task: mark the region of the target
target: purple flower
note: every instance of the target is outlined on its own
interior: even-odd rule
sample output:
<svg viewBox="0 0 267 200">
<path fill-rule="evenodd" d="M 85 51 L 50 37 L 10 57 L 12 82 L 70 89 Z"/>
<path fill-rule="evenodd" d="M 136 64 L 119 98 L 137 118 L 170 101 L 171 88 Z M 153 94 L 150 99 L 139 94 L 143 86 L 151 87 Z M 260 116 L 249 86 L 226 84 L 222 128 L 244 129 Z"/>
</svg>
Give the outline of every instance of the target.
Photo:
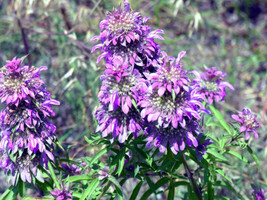
<svg viewBox="0 0 267 200">
<path fill-rule="evenodd" d="M 56 128 L 50 121 L 48 117 L 55 115 L 51 105 L 59 105 L 59 102 L 50 98 L 50 93 L 46 91 L 43 85 L 43 82 L 40 77 L 39 72 L 46 67 L 42 67 L 37 69 L 33 67 L 22 66 L 21 59 L 14 59 L 11 61 L 7 61 L 7 65 L 3 67 L 0 76 L 0 95 L 2 99 L 2 103 L 5 102 L 6 104 L 0 115 L 0 152 L 5 161 L 1 163 L 1 168 L 5 169 L 6 173 L 11 175 L 12 184 L 16 184 L 19 176 L 22 181 L 31 183 L 33 178 L 36 178 L 40 181 L 44 182 L 40 169 L 36 166 L 40 166 L 46 169 L 48 160 L 54 161 L 53 148 L 54 150 L 55 132 Z"/>
<path fill-rule="evenodd" d="M 174 65 L 174 60 L 166 55 L 163 57 L 165 60 L 162 67 L 158 69 L 156 73 L 146 74 L 147 79 L 150 81 L 149 85 L 143 84 L 143 90 L 144 92 L 142 100 L 137 104 L 144 108 L 141 112 L 141 115 L 144 119 L 147 115 L 148 122 L 153 121 L 158 121 L 158 125 L 166 127 L 171 123 L 174 128 L 178 128 L 178 123 L 184 128 L 186 124 L 185 117 L 189 119 L 194 118 L 200 120 L 200 112 L 199 108 L 204 108 L 201 102 L 202 98 L 201 95 L 197 94 L 196 91 L 188 88 L 189 80 L 186 76 L 186 71 L 183 70 L 180 65 L 180 61 L 185 52 L 183 51 L 179 53 Z"/>
<path fill-rule="evenodd" d="M 118 8 L 111 12 L 107 13 L 107 18 L 100 22 L 100 27 L 101 31 L 100 35 L 92 38 L 91 41 L 95 40 L 99 40 L 102 42 L 93 47 L 92 52 L 98 49 L 104 52 L 100 55 L 97 60 L 97 64 L 103 58 L 110 62 L 114 57 L 119 56 L 123 58 L 128 64 L 128 61 L 131 65 L 135 64 L 139 66 L 143 66 L 157 63 L 157 55 L 155 55 L 159 53 L 159 46 L 154 42 L 154 38 L 163 39 L 159 34 L 163 33 L 163 30 L 156 30 L 151 32 L 151 28 L 144 23 L 150 18 L 146 17 L 142 18 L 140 13 L 132 11 L 129 8 L 130 6 L 128 2 L 125 2 L 125 8 Z"/>
<path fill-rule="evenodd" d="M 254 189 L 253 191 L 253 195 L 255 199 L 256 200 L 265 200 L 264 191 L 263 189 L 259 189 L 259 190 Z"/>
<path fill-rule="evenodd" d="M 61 167 L 67 172 L 66 176 L 70 175 L 68 176 L 80 175 L 82 168 L 79 166 L 75 164 L 70 164 L 72 165 L 66 164 L 61 164 Z M 84 163 L 80 163 L 81 166 L 85 166 L 87 164 L 83 162 Z"/>
<path fill-rule="evenodd" d="M 188 91 L 189 89 L 188 87 L 189 79 L 187 76 L 186 72 L 182 67 L 180 62 L 181 58 L 185 55 L 186 51 L 183 51 L 179 53 L 177 58 L 174 62 L 174 58 L 168 57 L 165 59 L 162 65 L 157 71 L 156 73 L 152 73 L 148 75 L 147 79 L 151 81 L 151 87 L 154 91 L 155 87 L 158 91 L 158 94 L 161 98 L 164 94 L 167 89 L 171 94 L 173 89 L 176 94 L 177 94 L 182 90 Z"/>
<path fill-rule="evenodd" d="M 183 127 L 179 125 L 175 128 L 171 126 L 164 128 L 162 126 L 158 127 L 153 124 L 150 126 L 145 130 L 145 134 L 147 135 L 147 147 L 151 147 L 153 146 L 158 147 L 160 152 L 163 153 L 165 152 L 168 145 L 169 144 L 171 151 L 176 155 L 179 151 L 183 151 L 186 147 L 187 146 L 196 148 L 198 145 L 197 135 L 199 134 L 199 126 L 197 122 L 193 120 L 186 120 L 186 122 L 187 126 Z"/>
<path fill-rule="evenodd" d="M 138 136 L 139 132 L 142 128 L 142 120 L 140 119 L 140 115 L 138 111 L 133 107 L 129 108 L 129 110 L 126 115 L 125 113 L 120 106 L 115 110 L 110 110 L 107 104 L 101 104 L 99 108 L 97 109 L 95 114 L 98 121 L 99 127 L 99 129 L 102 133 L 102 137 L 106 137 L 111 133 L 112 138 L 116 138 L 118 137 L 119 142 L 122 143 L 126 140 L 131 133 L 136 137 Z"/>
<path fill-rule="evenodd" d="M 99 178 L 98 176 L 99 180 L 102 180 L 110 175 L 108 174 L 109 170 L 109 166 L 105 166 L 102 170 L 98 172 L 99 176 Z"/>
<path fill-rule="evenodd" d="M 7 65 L 5 65 L 0 73 L 0 93 L 1 103 L 6 102 L 6 104 L 10 104 L 11 103 L 16 105 L 17 107 L 21 100 L 25 99 L 29 96 L 33 98 L 35 98 L 35 96 L 40 88 L 43 84 L 43 82 L 40 77 L 39 72 L 42 70 L 46 70 L 46 67 L 41 67 L 37 69 L 33 67 L 26 66 L 20 67 L 20 65 L 21 59 L 17 59 L 15 58 L 11 61 L 7 61 Z"/>
<path fill-rule="evenodd" d="M 101 80 L 103 81 L 98 97 L 100 101 L 101 102 L 105 104 L 109 104 L 109 110 L 116 110 L 120 105 L 122 109 L 122 111 L 126 114 L 127 114 L 132 106 L 132 100 L 138 101 L 138 89 L 136 88 L 140 78 L 141 78 L 141 74 L 135 69 L 129 71 L 123 70 L 123 67 L 120 72 L 111 70 L 109 68 L 105 71 L 105 75 L 101 76 Z"/>
<path fill-rule="evenodd" d="M 67 191 L 65 186 L 63 184 L 63 188 L 64 189 L 60 190 L 56 188 L 55 189 L 55 190 L 50 192 L 56 199 L 57 200 L 71 200 L 73 199 L 71 193 L 73 192 L 69 192 Z"/>
<path fill-rule="evenodd" d="M 245 140 L 248 140 L 250 137 L 249 132 L 253 132 L 254 135 L 257 140 L 258 138 L 258 134 L 256 131 L 260 126 L 259 121 L 256 120 L 257 116 L 256 114 L 252 114 L 251 110 L 247 108 L 243 108 L 241 113 L 240 111 L 237 115 L 232 115 L 232 118 L 241 124 L 241 126 L 239 130 L 240 133 L 245 132 Z"/>
<path fill-rule="evenodd" d="M 225 88 L 228 87 L 233 90 L 234 90 L 233 86 L 227 82 L 223 82 L 223 77 L 227 74 L 220 71 L 216 71 L 215 67 L 210 68 L 212 69 L 207 68 L 205 72 L 203 72 L 200 74 L 197 72 L 193 72 L 196 76 L 196 77 L 191 85 L 195 88 L 198 88 L 199 92 L 203 97 L 204 100 L 210 104 L 212 104 L 214 99 L 216 102 L 223 101 L 226 95 Z"/>
</svg>

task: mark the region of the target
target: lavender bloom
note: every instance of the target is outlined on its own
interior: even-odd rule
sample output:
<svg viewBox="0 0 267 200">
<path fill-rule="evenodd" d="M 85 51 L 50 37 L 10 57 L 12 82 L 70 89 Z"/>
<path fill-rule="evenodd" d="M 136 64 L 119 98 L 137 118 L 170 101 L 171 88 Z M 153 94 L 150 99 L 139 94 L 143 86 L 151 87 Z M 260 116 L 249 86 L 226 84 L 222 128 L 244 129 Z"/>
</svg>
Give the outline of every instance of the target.
<svg viewBox="0 0 267 200">
<path fill-rule="evenodd" d="M 43 84 L 43 82 L 40 77 L 39 72 L 42 70 L 46 70 L 46 67 L 41 67 L 37 69 L 33 67 L 30 68 L 29 66 L 20 67 L 20 65 L 21 59 L 12 58 L 14 59 L 11 61 L 7 61 L 7 65 L 5 65 L 2 69 L 0 73 L 0 93 L 1 103 L 7 102 L 5 104 L 14 103 L 17 107 L 19 103 L 22 99 L 26 99 L 28 95 L 29 96 L 33 98 L 35 98 L 35 96 L 40 88 Z"/>
<path fill-rule="evenodd" d="M 60 189 L 55 188 L 55 190 L 50 192 L 56 199 L 57 200 L 71 200 L 73 199 L 71 193 L 73 192 L 67 192 L 66 188 L 63 184 L 63 190 L 58 190 Z"/>
<path fill-rule="evenodd" d="M 72 176 L 76 175 L 80 175 L 82 168 L 79 166 L 75 164 L 70 164 L 72 165 L 66 164 L 61 164 L 61 167 L 67 172 L 66 176 L 68 175 Z M 83 162 L 84 163 L 80 163 L 81 166 L 85 166 L 87 164 Z"/>
<path fill-rule="evenodd" d="M 166 57 L 163 63 L 161 68 L 158 69 L 156 73 L 152 73 L 146 78 L 151 81 L 151 88 L 154 90 L 156 87 L 158 90 L 158 94 L 161 98 L 164 94 L 167 89 L 171 94 L 173 89 L 176 94 L 178 94 L 179 93 L 181 89 L 188 91 L 189 89 L 188 87 L 189 79 L 186 74 L 186 72 L 181 66 L 180 59 L 184 56 L 186 52 L 182 50 L 179 54 L 174 64 L 174 59 L 170 57 Z"/>
<path fill-rule="evenodd" d="M 102 44 L 98 44 L 92 48 L 92 52 L 98 49 L 104 52 L 100 55 L 97 60 L 98 64 L 103 57 L 109 62 L 116 56 L 121 56 L 124 60 L 132 65 L 137 64 L 135 65 L 142 66 L 146 65 L 148 66 L 153 63 L 156 65 L 157 63 L 157 55 L 159 52 L 159 46 L 154 42 L 154 38 L 163 39 L 159 34 L 164 32 L 161 30 L 157 30 L 150 32 L 151 28 L 144 23 L 150 18 L 146 17 L 142 18 L 140 13 L 132 11 L 128 8 L 130 7 L 129 3 L 125 2 L 124 10 L 123 8 L 116 9 L 112 12 L 107 13 L 107 18 L 100 22 L 100 27 L 101 31 L 100 35 L 92 38 L 91 41 L 96 40 L 100 40 Z"/>
<path fill-rule="evenodd" d="M 123 65 L 120 71 L 108 68 L 105 72 L 105 73 L 106 74 L 101 76 L 101 80 L 103 81 L 102 86 L 98 95 L 99 100 L 103 103 L 105 104 L 109 104 L 109 110 L 115 110 L 120 106 L 121 106 L 122 110 L 125 114 L 127 114 L 132 106 L 132 99 L 136 101 L 138 101 L 138 92 L 136 88 L 138 82 L 141 77 L 141 74 L 136 69 L 125 71 Z"/>
<path fill-rule="evenodd" d="M 139 132 L 142 128 L 142 120 L 140 119 L 140 115 L 138 111 L 133 107 L 129 108 L 129 110 L 127 114 L 125 114 L 120 106 L 115 110 L 109 110 L 108 105 L 106 104 L 102 104 L 96 111 L 95 115 L 99 125 L 99 129 L 102 133 L 102 137 L 107 137 L 110 133 L 112 134 L 112 138 L 116 138 L 118 137 L 119 142 L 122 143 L 126 140 L 131 133 L 136 137 L 138 136 Z"/>
<path fill-rule="evenodd" d="M 256 120 L 257 116 L 256 114 L 252 114 L 251 110 L 247 108 L 243 108 L 241 113 L 239 111 L 237 115 L 232 115 L 232 118 L 238 122 L 240 122 L 241 126 L 239 130 L 240 133 L 245 132 L 245 140 L 248 140 L 250 137 L 249 132 L 253 132 L 254 135 L 257 140 L 259 136 L 257 132 L 255 131 L 260 127 L 259 123 L 260 122 Z"/>
<path fill-rule="evenodd" d="M 146 93 L 143 98 L 138 104 L 143 108 L 140 115 L 144 118 L 147 116 L 148 123 L 149 122 L 157 121 L 160 126 L 167 127 L 171 123 L 174 128 L 177 128 L 179 123 L 182 127 L 186 127 L 186 123 L 185 116 L 189 119 L 194 119 L 200 120 L 200 112 L 199 107 L 205 109 L 201 102 L 202 98 L 201 95 L 197 94 L 195 90 L 189 89 L 186 84 L 189 80 L 186 76 L 186 72 L 181 69 L 181 67 L 178 67 L 181 58 L 184 52 L 179 53 L 176 61 L 177 65 L 173 65 L 171 61 L 169 69 L 168 67 L 166 70 L 166 65 L 165 65 L 158 69 L 156 73 L 150 74 L 147 75 L 147 79 L 151 80 L 151 84 L 147 87 L 143 83 L 143 89 Z M 166 74 L 162 74 L 165 70 Z M 170 62 L 169 58 L 167 62 Z M 168 69 L 169 74 L 168 75 L 167 70 Z"/>
<path fill-rule="evenodd" d="M 256 200 L 265 200 L 264 190 L 263 189 L 259 189 L 259 190 L 254 189 L 253 191 L 253 195 L 255 199 Z"/>
<path fill-rule="evenodd" d="M 179 151 L 183 151 L 186 147 L 187 144 L 190 147 L 198 147 L 198 141 L 196 138 L 199 133 L 199 126 L 197 122 L 193 120 L 186 120 L 187 126 L 185 127 L 180 126 L 180 125 L 175 128 L 171 126 L 164 128 L 161 125 L 159 128 L 153 124 L 150 126 L 145 130 L 145 134 L 147 135 L 147 142 L 148 140 L 147 147 L 150 147 L 149 148 L 153 146 L 158 147 L 160 152 L 163 153 L 165 152 L 168 145 L 168 143 L 170 147 L 172 152 L 176 155 Z"/>
<path fill-rule="evenodd" d="M 200 94 L 197 93 L 197 89 L 188 88 L 189 80 L 186 76 L 186 72 L 182 68 L 180 61 L 185 52 L 180 52 L 175 62 L 174 59 L 167 57 L 167 55 L 163 55 L 163 63 L 161 68 L 158 68 L 157 72 L 152 74 L 147 74 L 147 79 L 151 81 L 148 85 L 144 84 L 142 89 L 145 94 L 138 104 L 143 108 L 140 115 L 144 118 L 146 117 L 148 123 L 151 123 L 145 131 L 147 135 L 148 147 L 154 146 L 159 148 L 159 151 L 163 153 L 169 145 L 173 153 L 176 154 L 180 151 L 184 150 L 186 146 L 196 148 L 199 146 L 199 142 L 197 138 L 199 134 L 199 126 L 198 122 L 201 119 L 200 112 L 207 112 L 201 102 L 202 98 Z M 204 153 L 202 149 L 199 150 Z"/>
<path fill-rule="evenodd" d="M 15 184 L 20 176 L 22 181 L 31 183 L 33 178 L 37 178 L 38 180 L 43 182 L 43 178 L 40 170 L 36 167 L 40 166 L 46 169 L 48 160 L 54 161 L 53 148 L 56 127 L 50 122 L 48 117 L 56 115 L 51 108 L 52 105 L 59 105 L 59 102 L 50 98 L 50 93 L 47 92 L 43 86 L 43 82 L 40 77 L 39 72 L 47 68 L 45 67 L 38 68 L 26 66 L 21 66 L 21 59 L 14 58 L 12 61 L 7 61 L 7 65 L 2 68 L 0 75 L 0 95 L 2 99 L 6 104 L 0 115 L 0 153 L 2 154 L 3 160 L 0 164 L 1 168 L 5 169 L 6 173 L 10 174 L 12 184 Z"/>
<path fill-rule="evenodd" d="M 108 174 L 109 170 L 109 166 L 105 166 L 102 170 L 98 172 L 99 176 L 99 178 L 98 176 L 99 180 L 102 180 L 110 175 Z"/>
<path fill-rule="evenodd" d="M 226 95 L 225 88 L 228 87 L 232 90 L 234 90 L 233 86 L 227 82 L 223 82 L 223 77 L 227 74 L 220 71 L 216 71 L 215 67 L 210 68 L 212 69 L 207 68 L 205 72 L 203 72 L 200 74 L 197 72 L 193 72 L 196 76 L 192 84 L 193 87 L 198 88 L 199 92 L 203 97 L 203 98 L 208 104 L 212 104 L 214 99 L 216 102 L 223 101 Z"/>
</svg>

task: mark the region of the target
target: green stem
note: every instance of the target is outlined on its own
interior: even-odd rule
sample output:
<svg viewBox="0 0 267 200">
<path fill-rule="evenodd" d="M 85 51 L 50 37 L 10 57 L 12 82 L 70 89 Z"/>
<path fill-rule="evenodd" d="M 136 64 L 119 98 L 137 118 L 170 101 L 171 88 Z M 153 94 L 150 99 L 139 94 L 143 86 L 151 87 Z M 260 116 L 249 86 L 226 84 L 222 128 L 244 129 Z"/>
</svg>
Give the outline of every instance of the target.
<svg viewBox="0 0 267 200">
<path fill-rule="evenodd" d="M 202 196 L 201 192 L 198 188 L 196 183 L 191 173 L 189 166 L 188 166 L 186 161 L 184 155 L 182 155 L 181 158 L 182 161 L 187 175 L 190 181 L 192 187 L 195 193 L 198 198 L 198 200 L 202 200 Z"/>
<path fill-rule="evenodd" d="M 54 181 L 56 188 L 58 188 L 60 191 L 60 188 L 61 190 L 60 185 L 57 179 L 56 180 L 56 176 L 53 168 L 50 161 L 48 161 L 48 168 L 50 172 L 52 180 Z"/>
<path fill-rule="evenodd" d="M 100 194 L 96 200 L 100 200 L 102 197 L 106 192 L 109 188 L 112 183 L 113 182 L 109 181 L 108 182 L 103 189 L 102 193 Z"/>
</svg>

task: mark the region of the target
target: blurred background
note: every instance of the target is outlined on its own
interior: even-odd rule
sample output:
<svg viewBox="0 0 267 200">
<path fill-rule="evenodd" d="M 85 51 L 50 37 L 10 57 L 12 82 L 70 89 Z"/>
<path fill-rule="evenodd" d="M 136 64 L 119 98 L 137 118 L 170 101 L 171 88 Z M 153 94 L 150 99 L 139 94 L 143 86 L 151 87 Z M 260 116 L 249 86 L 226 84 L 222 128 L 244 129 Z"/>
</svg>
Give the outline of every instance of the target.
<svg viewBox="0 0 267 200">
<path fill-rule="evenodd" d="M 218 107 L 228 121 L 231 122 L 231 114 L 245 107 L 251 108 L 258 116 L 262 126 L 259 131 L 260 139 L 256 141 L 251 139 L 253 149 L 259 158 L 262 171 L 258 172 L 255 162 L 251 161 L 249 165 L 245 165 L 233 158 L 226 174 L 234 179 L 235 186 L 242 195 L 247 196 L 251 194 L 250 183 L 257 183 L 266 189 L 267 185 L 267 149 L 266 145 L 267 135 L 267 42 L 267 0 L 207 0 L 203 1 L 177 0 L 130 0 L 131 8 L 152 19 L 147 22 L 153 29 L 161 29 L 165 31 L 164 41 L 157 41 L 161 46 L 162 50 L 167 52 L 170 56 L 176 56 L 180 50 L 187 50 L 183 65 L 188 70 L 203 70 L 204 66 L 215 67 L 228 74 L 225 79 L 235 87 L 235 91 L 227 90 L 227 99 Z M 0 66 L 5 65 L 5 61 L 13 58 L 28 55 L 23 62 L 37 67 L 47 66 L 49 70 L 40 73 L 53 97 L 61 102 L 60 106 L 56 108 L 56 115 L 53 120 L 57 128 L 57 135 L 59 140 L 65 148 L 70 148 L 70 158 L 78 158 L 82 156 L 92 156 L 98 151 L 98 147 L 90 146 L 83 140 L 84 136 L 89 136 L 95 132 L 96 124 L 93 113 L 95 108 L 98 104 L 97 94 L 101 84 L 99 77 L 103 72 L 104 67 L 103 62 L 96 66 L 96 59 L 99 53 L 91 54 L 91 49 L 94 44 L 89 41 L 91 37 L 99 34 L 99 22 L 105 18 L 105 13 L 119 6 L 123 1 L 96 0 L 0 0 Z M 0 172 L 0 194 L 8 185 L 2 172 Z M 228 192 L 221 189 L 221 194 Z"/>
</svg>

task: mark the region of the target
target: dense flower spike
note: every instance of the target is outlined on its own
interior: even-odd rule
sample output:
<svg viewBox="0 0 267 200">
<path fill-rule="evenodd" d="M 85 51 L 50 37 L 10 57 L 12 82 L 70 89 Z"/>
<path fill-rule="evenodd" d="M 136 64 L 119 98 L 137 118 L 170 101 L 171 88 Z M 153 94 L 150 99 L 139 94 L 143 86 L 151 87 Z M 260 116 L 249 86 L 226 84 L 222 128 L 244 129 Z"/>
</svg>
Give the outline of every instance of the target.
<svg viewBox="0 0 267 200">
<path fill-rule="evenodd" d="M 98 120 L 99 128 L 102 133 L 102 137 L 106 137 L 111 133 L 113 138 L 117 138 L 118 137 L 119 142 L 122 143 L 126 140 L 131 133 L 136 137 L 138 136 L 139 132 L 142 128 L 142 122 L 140 118 L 139 112 L 133 107 L 130 108 L 128 113 L 126 114 L 123 112 L 121 107 L 119 107 L 115 110 L 109 110 L 107 104 L 102 104 L 96 111 L 95 116 L 96 114 L 96 119 Z"/>
<path fill-rule="evenodd" d="M 73 199 L 71 193 L 73 192 L 69 192 L 67 191 L 65 186 L 63 184 L 63 189 L 61 190 L 57 189 L 57 188 L 53 191 L 49 192 L 57 199 L 55 200 L 71 200 Z"/>
<path fill-rule="evenodd" d="M 1 69 L 0 78 L 0 93 L 2 101 L 6 103 L 5 108 L 1 111 L 0 118 L 0 139 L 0 149 L 3 159 L 0 164 L 10 176 L 12 182 L 14 185 L 20 176 L 22 181 L 31 183 L 34 177 L 41 181 L 43 181 L 42 175 L 38 168 L 38 166 L 46 167 L 48 160 L 54 161 L 53 148 L 53 142 L 55 139 L 55 134 L 56 127 L 50 122 L 48 117 L 56 115 L 51 108 L 52 105 L 59 105 L 59 102 L 50 98 L 50 93 L 47 92 L 43 86 L 43 82 L 40 77 L 39 72 L 47 68 L 43 67 L 38 68 L 26 66 L 21 66 L 21 59 L 14 58 L 12 61 L 7 61 L 7 64 Z"/>
<path fill-rule="evenodd" d="M 156 30 L 151 32 L 151 28 L 145 24 L 149 18 L 147 17 L 142 18 L 142 16 L 137 12 L 131 11 L 129 3 L 125 2 L 124 8 L 115 9 L 114 11 L 107 13 L 107 18 L 100 22 L 100 27 L 101 31 L 100 35 L 92 38 L 91 41 L 96 40 L 100 40 L 102 44 L 97 44 L 92 50 L 93 53 L 96 49 L 103 51 L 101 55 L 98 58 L 97 63 L 104 57 L 109 63 L 114 58 L 118 56 L 122 57 L 125 61 L 130 63 L 131 65 L 135 65 L 142 66 L 146 67 L 152 64 L 157 66 L 157 60 L 159 56 L 160 48 L 154 41 L 155 37 L 156 38 L 164 40 L 159 34 L 164 32 L 161 30 Z"/>
<path fill-rule="evenodd" d="M 7 65 L 5 65 L 2 69 L 0 73 L 0 93 L 1 103 L 7 102 L 5 103 L 7 104 L 12 103 L 18 106 L 19 102 L 23 99 L 27 98 L 27 96 L 32 96 L 30 97 L 35 98 L 35 96 L 40 88 L 42 86 L 43 82 L 40 77 L 39 72 L 46 69 L 46 67 L 41 67 L 37 69 L 33 67 L 26 66 L 22 67 L 20 67 L 21 59 L 17 59 L 15 58 L 11 61 L 7 61 Z"/>
<path fill-rule="evenodd" d="M 232 118 L 241 124 L 240 130 L 239 131 L 240 133 L 245 132 L 245 140 L 247 140 L 251 137 L 250 136 L 249 132 L 253 132 L 254 135 L 257 140 L 258 138 L 258 134 L 256 131 L 260 126 L 259 121 L 256 120 L 257 116 L 256 114 L 252 114 L 251 110 L 247 108 L 243 108 L 241 113 L 240 111 L 237 115 L 232 115 Z"/>
<path fill-rule="evenodd" d="M 264 190 L 263 189 L 255 190 L 254 188 L 253 193 L 253 195 L 255 200 L 265 200 Z"/>
<path fill-rule="evenodd" d="M 147 147 L 151 147 L 153 146 L 158 147 L 160 152 L 164 153 L 165 152 L 168 145 L 169 143 L 172 152 L 176 155 L 179 151 L 183 151 L 186 147 L 187 144 L 190 147 L 198 147 L 198 141 L 196 138 L 199 133 L 199 126 L 197 122 L 193 120 L 185 120 L 187 121 L 187 125 L 186 127 L 182 127 L 179 125 L 178 127 L 174 128 L 171 126 L 165 127 L 167 128 L 159 127 L 159 128 L 154 125 L 152 125 L 146 129 L 145 134 L 149 135 L 148 136 L 147 138 L 148 144 L 147 142 Z"/>
<path fill-rule="evenodd" d="M 208 103 L 212 105 L 213 101 L 214 99 L 216 102 L 223 101 L 226 95 L 225 88 L 228 87 L 232 90 L 234 90 L 233 86 L 229 83 L 223 81 L 223 77 L 227 74 L 220 71 L 216 71 L 215 67 L 210 68 L 212 69 L 207 68 L 205 72 L 203 72 L 200 74 L 197 72 L 193 72 L 196 76 L 192 84 L 192 86 L 198 88 L 199 92 Z"/>
<path fill-rule="evenodd" d="M 135 69 L 126 71 L 122 65 L 122 67 L 120 71 L 114 70 L 116 71 L 114 71 L 109 68 L 105 71 L 105 75 L 101 76 L 101 80 L 103 81 L 102 86 L 98 95 L 99 100 L 104 103 L 107 104 L 109 103 L 110 110 L 116 110 L 120 105 L 122 109 L 122 111 L 126 114 L 127 114 L 132 106 L 132 99 L 136 101 L 138 100 L 138 92 L 136 87 L 138 82 L 141 78 L 141 74 Z"/>
<path fill-rule="evenodd" d="M 201 118 L 200 113 L 204 111 L 207 112 L 201 102 L 202 96 L 197 93 L 197 89 L 188 88 L 190 81 L 186 75 L 186 71 L 183 70 L 180 61 L 185 52 L 184 51 L 179 53 L 177 59 L 170 58 L 166 55 L 163 55 L 163 62 L 162 67 L 158 69 L 155 73 L 145 75 L 149 81 L 148 85 L 144 84 L 142 89 L 145 93 L 142 99 L 138 104 L 143 108 L 141 112 L 141 117 L 147 119 L 148 122 L 154 122 L 146 129 L 145 134 L 147 134 L 148 147 L 154 146 L 159 147 L 160 152 L 164 152 L 169 144 L 171 149 L 174 154 L 184 150 L 186 146 L 196 148 L 199 146 L 198 136 L 199 134 L 199 122 Z M 199 148 L 198 151 L 200 155 L 204 154 L 203 148 Z"/>
<path fill-rule="evenodd" d="M 158 69 L 156 73 L 148 74 L 150 75 L 146 78 L 151 81 L 151 88 L 153 89 L 157 88 L 158 90 L 158 94 L 161 98 L 164 94 L 167 89 L 171 94 L 173 89 L 176 94 L 178 94 L 179 93 L 181 89 L 188 91 L 189 89 L 188 87 L 189 79 L 186 74 L 186 71 L 180 66 L 182 66 L 180 62 L 181 58 L 185 55 L 186 51 L 183 51 L 179 53 L 177 58 L 175 62 L 173 57 L 168 57 L 163 52 L 163 56 L 164 62 L 162 63 L 162 67 Z"/>
<path fill-rule="evenodd" d="M 186 76 L 186 72 L 182 70 L 182 66 L 178 67 L 181 58 L 184 52 L 180 52 L 178 56 L 176 63 L 178 65 L 173 65 L 173 61 L 167 58 L 167 62 L 170 62 L 170 67 L 165 67 L 168 65 L 164 64 L 161 68 L 158 69 L 156 73 L 147 74 L 147 79 L 150 80 L 150 84 L 147 88 L 145 84 L 143 84 L 143 90 L 146 91 L 144 96 L 138 104 L 143 108 L 141 115 L 144 119 L 147 115 L 148 122 L 153 121 L 157 121 L 160 126 L 168 127 L 170 122 L 174 128 L 177 128 L 179 123 L 182 127 L 186 127 L 186 123 L 185 116 L 189 119 L 194 119 L 200 120 L 200 112 L 199 108 L 205 109 L 201 102 L 202 96 L 196 93 L 197 90 L 193 90 L 188 88 L 189 79 Z M 174 72 L 168 75 L 167 70 Z M 167 72 L 165 74 L 161 72 Z"/>
</svg>

